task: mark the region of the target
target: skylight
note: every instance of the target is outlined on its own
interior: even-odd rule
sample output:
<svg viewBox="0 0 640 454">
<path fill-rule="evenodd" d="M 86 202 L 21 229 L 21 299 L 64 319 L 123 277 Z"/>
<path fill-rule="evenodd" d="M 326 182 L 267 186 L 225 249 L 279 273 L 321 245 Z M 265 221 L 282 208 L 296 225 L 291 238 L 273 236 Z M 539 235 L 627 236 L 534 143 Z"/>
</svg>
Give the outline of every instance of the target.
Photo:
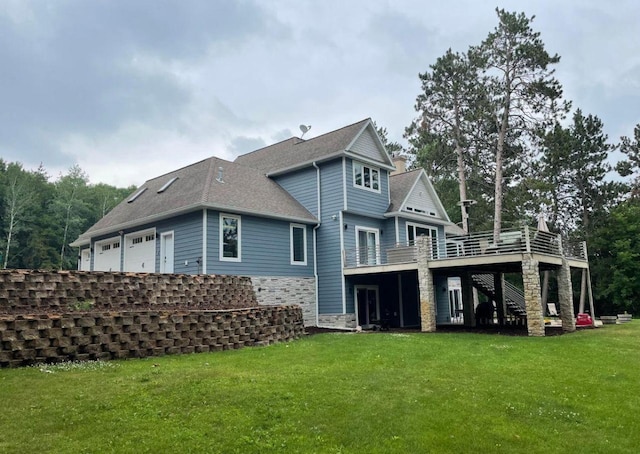
<svg viewBox="0 0 640 454">
<path fill-rule="evenodd" d="M 127 201 L 127 203 L 131 203 L 136 200 L 139 196 L 147 190 L 147 189 L 148 188 L 144 187 L 137 192 L 130 198 Z"/>
<path fill-rule="evenodd" d="M 172 178 L 160 188 L 157 192 L 157 193 L 161 193 L 163 192 L 173 183 L 179 178 L 177 176 Z"/>
</svg>

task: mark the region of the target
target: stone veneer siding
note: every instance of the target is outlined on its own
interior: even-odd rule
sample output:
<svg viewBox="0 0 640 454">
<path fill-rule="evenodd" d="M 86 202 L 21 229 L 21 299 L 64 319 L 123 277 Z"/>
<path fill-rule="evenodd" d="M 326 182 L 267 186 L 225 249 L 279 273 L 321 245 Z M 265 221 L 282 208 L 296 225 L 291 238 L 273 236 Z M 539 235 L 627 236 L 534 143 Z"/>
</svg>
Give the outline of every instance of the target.
<svg viewBox="0 0 640 454">
<path fill-rule="evenodd" d="M 318 317 L 318 326 L 324 328 L 347 329 L 355 329 L 357 325 L 356 315 L 352 313 L 350 314 L 320 314 Z"/>
<path fill-rule="evenodd" d="M 523 254 L 522 265 L 522 274 L 524 291 L 525 307 L 527 315 L 527 328 L 529 336 L 545 336 L 544 316 L 542 309 L 541 287 L 538 261 L 534 259 L 532 254 Z"/>
<path fill-rule="evenodd" d="M 0 315 L 0 367 L 15 367 L 39 363 L 79 360 L 104 360 L 205 352 L 242 348 L 246 346 L 259 346 L 295 339 L 304 334 L 302 312 L 299 306 L 273 306 L 223 311 L 156 311 L 87 313 L 81 314 Z"/>
<path fill-rule="evenodd" d="M 316 326 L 316 283 L 315 278 L 309 277 L 254 277 L 251 278 L 255 295 L 258 303 L 261 305 L 287 305 L 296 304 L 300 306 L 302 310 L 305 326 Z"/>
<path fill-rule="evenodd" d="M 434 289 L 433 275 L 429 267 L 429 258 L 431 250 L 430 237 L 423 236 L 418 239 L 417 244 L 417 254 L 418 276 L 420 299 L 421 331 L 426 332 L 432 332 L 436 331 L 436 303 Z"/>
</svg>

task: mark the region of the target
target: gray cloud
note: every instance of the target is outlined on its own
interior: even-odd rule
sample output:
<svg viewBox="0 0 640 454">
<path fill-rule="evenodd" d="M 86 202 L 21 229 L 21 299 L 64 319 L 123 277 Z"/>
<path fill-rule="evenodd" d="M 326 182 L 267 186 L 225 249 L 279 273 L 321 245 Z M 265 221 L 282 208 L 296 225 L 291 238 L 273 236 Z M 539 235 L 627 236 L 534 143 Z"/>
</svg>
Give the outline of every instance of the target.
<svg viewBox="0 0 640 454">
<path fill-rule="evenodd" d="M 171 62 L 191 62 L 203 57 L 212 46 L 229 47 L 238 46 L 252 37 L 266 33 L 267 21 L 259 7 L 246 2 L 158 2 L 154 1 L 118 2 L 52 2 L 46 9 L 33 2 L 24 22 L 0 13 L 0 29 L 5 31 L 0 42 L 0 57 L 4 67 L 0 74 L 0 134 L 1 152 L 34 162 L 44 153 L 50 163 L 57 164 L 72 163 L 56 143 L 66 135 L 77 133 L 90 135 L 107 133 L 130 121 L 140 121 L 174 127 L 173 120 L 191 101 L 191 89 L 172 72 Z"/>
</svg>

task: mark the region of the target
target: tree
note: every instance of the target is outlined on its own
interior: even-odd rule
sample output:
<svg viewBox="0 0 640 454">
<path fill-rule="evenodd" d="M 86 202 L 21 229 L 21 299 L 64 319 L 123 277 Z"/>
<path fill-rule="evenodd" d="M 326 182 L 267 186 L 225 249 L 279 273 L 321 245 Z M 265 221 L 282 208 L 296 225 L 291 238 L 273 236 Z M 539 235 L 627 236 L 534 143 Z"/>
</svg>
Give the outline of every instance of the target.
<svg viewBox="0 0 640 454">
<path fill-rule="evenodd" d="M 592 256 L 590 263 L 594 280 L 595 297 L 599 308 L 606 313 L 625 310 L 632 311 L 636 313 L 640 312 L 640 257 L 640 198 L 630 198 L 612 209 L 606 222 L 599 225 L 590 243 L 590 251 Z"/>
<path fill-rule="evenodd" d="M 4 249 L 4 258 L 2 264 L 3 269 L 6 269 L 10 259 L 11 249 L 15 234 L 23 227 L 28 217 L 29 211 L 35 198 L 35 195 L 29 173 L 25 171 L 20 163 L 10 163 L 6 168 L 4 175 L 5 184 L 4 205 L 5 228 Z"/>
<path fill-rule="evenodd" d="M 509 160 L 517 165 L 521 163 L 526 165 L 528 161 L 526 152 L 532 142 L 536 141 L 541 131 L 552 125 L 553 121 L 565 114 L 569 108 L 569 103 L 561 101 L 562 93 L 561 85 L 553 76 L 554 70 L 549 67 L 559 62 L 560 58 L 557 54 L 552 56 L 546 51 L 539 32 L 534 32 L 530 26 L 535 17 L 527 18 L 524 13 L 511 13 L 501 9 L 496 9 L 499 21 L 498 25 L 478 47 L 472 47 L 469 54 L 473 64 L 482 68 L 481 85 L 485 90 L 492 119 L 495 125 L 495 145 L 494 164 L 495 168 L 494 191 L 494 240 L 498 240 L 502 224 L 503 197 L 505 184 L 504 172 Z"/>
<path fill-rule="evenodd" d="M 79 166 L 75 165 L 71 167 L 66 175 L 61 175 L 55 184 L 56 193 L 53 205 L 55 215 L 61 228 L 59 263 L 58 262 L 59 269 L 71 267 L 73 261 L 68 255 L 67 244 L 71 237 L 79 235 L 83 226 L 83 218 L 86 218 L 88 207 L 84 199 L 88 181 L 88 177 Z"/>
<path fill-rule="evenodd" d="M 621 137 L 620 151 L 626 155 L 627 159 L 619 163 L 616 168 L 621 176 L 627 176 L 634 175 L 632 182 L 632 196 L 636 197 L 640 196 L 640 124 L 637 124 L 634 130 L 634 135 L 633 140 L 625 136 Z"/>
<path fill-rule="evenodd" d="M 420 74 L 422 92 L 416 99 L 415 109 L 419 115 L 404 132 L 417 156 L 418 160 L 435 162 L 434 156 L 445 165 L 444 169 L 447 174 L 451 172 L 455 162 L 455 174 L 458 184 L 459 199 L 461 210 L 462 227 L 465 232 L 469 231 L 467 209 L 467 169 L 469 165 L 468 153 L 473 143 L 474 122 L 478 121 L 478 114 L 481 112 L 477 87 L 477 69 L 470 62 L 466 55 L 453 52 L 450 48 L 443 57 L 438 58 L 435 64 L 430 66 L 430 71 Z"/>
<path fill-rule="evenodd" d="M 543 151 L 538 169 L 540 178 L 543 182 L 543 200 L 551 211 L 551 222 L 555 228 L 566 234 L 582 239 L 590 239 L 594 221 L 599 220 L 606 223 L 609 209 L 619 200 L 624 188 L 620 183 L 606 181 L 606 176 L 612 168 L 608 162 L 615 147 L 608 142 L 608 137 L 603 131 L 603 124 L 597 116 L 591 115 L 585 116 L 579 108 L 573 115 L 573 123 L 565 129 L 558 124 L 543 138 Z"/>
<path fill-rule="evenodd" d="M 379 137 L 387 152 L 391 156 L 402 154 L 404 151 L 404 147 L 400 143 L 396 142 L 391 142 L 388 137 L 388 130 L 384 127 L 379 127 L 374 120 L 373 125 Z"/>
</svg>

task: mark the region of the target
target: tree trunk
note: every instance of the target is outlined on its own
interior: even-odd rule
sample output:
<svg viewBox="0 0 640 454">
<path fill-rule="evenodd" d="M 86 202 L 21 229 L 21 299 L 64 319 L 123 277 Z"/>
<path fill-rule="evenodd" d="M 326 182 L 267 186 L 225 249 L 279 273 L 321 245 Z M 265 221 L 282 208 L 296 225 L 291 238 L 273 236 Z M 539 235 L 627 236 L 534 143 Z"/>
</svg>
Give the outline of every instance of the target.
<svg viewBox="0 0 640 454">
<path fill-rule="evenodd" d="M 462 228 L 467 235 L 469 232 L 468 215 L 466 203 L 467 198 L 466 189 L 466 178 L 464 170 L 463 155 L 463 151 L 461 147 L 456 143 L 457 162 L 458 168 L 459 189 L 462 221 Z"/>
<path fill-rule="evenodd" d="M 503 174 L 503 153 L 506 130 L 506 113 L 505 113 L 499 133 L 496 154 L 495 187 L 495 191 L 494 195 L 495 199 L 493 241 L 497 244 L 500 238 L 502 216 L 503 194 L 502 186 Z"/>
<path fill-rule="evenodd" d="M 466 187 L 466 178 L 464 166 L 464 161 L 463 150 L 460 144 L 460 131 L 459 108 L 456 103 L 455 110 L 455 117 L 456 121 L 455 128 L 457 165 L 459 185 L 459 191 L 462 222 L 462 228 L 467 235 L 469 232 L 468 215 L 466 203 L 467 198 Z"/>
</svg>

